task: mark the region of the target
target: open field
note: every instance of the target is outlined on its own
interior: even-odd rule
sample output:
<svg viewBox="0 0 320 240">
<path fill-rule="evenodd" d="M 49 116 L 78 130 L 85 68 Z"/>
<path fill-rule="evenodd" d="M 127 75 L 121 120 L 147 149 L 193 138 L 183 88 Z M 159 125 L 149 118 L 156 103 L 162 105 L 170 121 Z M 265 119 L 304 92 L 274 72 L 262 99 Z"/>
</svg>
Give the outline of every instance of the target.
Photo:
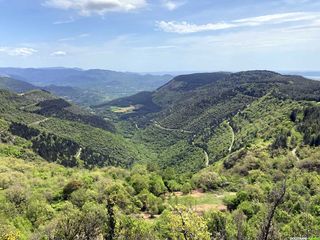
<svg viewBox="0 0 320 240">
<path fill-rule="evenodd" d="M 182 192 L 176 192 L 169 196 L 168 197 L 168 202 L 172 205 L 184 205 L 192 208 L 197 212 L 200 214 L 212 209 L 223 211 L 225 211 L 226 207 L 223 203 L 223 199 L 228 196 L 235 195 L 235 193 L 231 192 L 203 192 L 200 190 L 194 190 L 189 194 L 183 195 Z"/>
<path fill-rule="evenodd" d="M 129 113 L 135 110 L 136 108 L 135 106 L 131 105 L 127 107 L 121 107 L 113 106 L 111 107 L 111 111 L 115 113 Z"/>
</svg>

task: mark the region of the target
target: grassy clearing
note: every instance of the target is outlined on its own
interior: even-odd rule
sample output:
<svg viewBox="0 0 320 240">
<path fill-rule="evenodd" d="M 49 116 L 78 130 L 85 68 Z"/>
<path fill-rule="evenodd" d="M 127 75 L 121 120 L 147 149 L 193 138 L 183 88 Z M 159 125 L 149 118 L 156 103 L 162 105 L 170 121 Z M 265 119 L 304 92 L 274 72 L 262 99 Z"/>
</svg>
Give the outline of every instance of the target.
<svg viewBox="0 0 320 240">
<path fill-rule="evenodd" d="M 131 105 L 127 107 L 121 107 L 113 106 L 110 108 L 112 112 L 117 113 L 129 113 L 135 110 L 136 108 L 135 106 Z"/>
<path fill-rule="evenodd" d="M 219 210 L 226 210 L 226 207 L 223 203 L 223 199 L 228 196 L 235 195 L 235 193 L 231 192 L 207 192 L 205 193 L 198 190 L 194 190 L 196 191 L 193 191 L 189 194 L 184 195 L 180 192 L 174 193 L 174 195 L 169 197 L 168 199 L 168 203 L 173 206 L 178 205 L 184 205 L 193 208 L 196 212 L 201 213 L 205 212 L 212 209 Z"/>
</svg>

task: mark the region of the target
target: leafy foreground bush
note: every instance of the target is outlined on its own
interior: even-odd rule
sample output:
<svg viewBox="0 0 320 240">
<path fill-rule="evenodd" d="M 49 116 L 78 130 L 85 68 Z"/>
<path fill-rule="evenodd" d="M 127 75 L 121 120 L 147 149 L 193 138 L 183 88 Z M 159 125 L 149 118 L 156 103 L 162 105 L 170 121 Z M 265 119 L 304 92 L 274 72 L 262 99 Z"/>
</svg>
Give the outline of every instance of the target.
<svg viewBox="0 0 320 240">
<path fill-rule="evenodd" d="M 293 236 L 316 236 L 319 230 L 320 216 L 320 180 L 318 175 L 294 167 L 287 172 L 286 182 L 281 178 L 274 183 L 271 174 L 274 170 L 271 166 L 264 173 L 258 170 L 250 171 L 248 176 L 233 180 L 227 175 L 230 170 L 211 167 L 190 178 L 175 173 L 171 170 L 159 171 L 154 166 L 136 165 L 130 170 L 112 167 L 92 170 L 78 169 L 70 169 L 40 160 L 29 162 L 12 157 L 0 157 L 0 240 L 19 239 L 71 239 L 177 239 L 286 239 Z M 228 209 L 223 212 L 216 210 L 198 211 L 196 206 L 191 204 L 181 205 L 168 201 L 169 187 L 173 187 L 173 182 L 187 194 L 194 188 L 201 186 L 205 190 L 210 191 L 214 190 L 221 194 L 229 188 L 238 188 L 238 193 L 225 198 L 224 202 Z M 218 171 L 224 171 L 225 178 L 219 177 Z"/>
</svg>

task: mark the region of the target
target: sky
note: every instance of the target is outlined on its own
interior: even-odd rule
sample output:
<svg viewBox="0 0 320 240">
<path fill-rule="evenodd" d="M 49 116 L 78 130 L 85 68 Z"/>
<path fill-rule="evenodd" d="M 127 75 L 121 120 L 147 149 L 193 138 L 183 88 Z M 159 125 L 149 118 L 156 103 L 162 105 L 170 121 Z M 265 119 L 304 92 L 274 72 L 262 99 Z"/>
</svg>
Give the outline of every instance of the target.
<svg viewBox="0 0 320 240">
<path fill-rule="evenodd" d="M 0 67 L 61 67 L 98 68 L 122 71 L 141 72 L 228 71 L 263 69 L 279 71 L 297 71 L 320 70 L 320 0 L 0 0 Z"/>
</svg>

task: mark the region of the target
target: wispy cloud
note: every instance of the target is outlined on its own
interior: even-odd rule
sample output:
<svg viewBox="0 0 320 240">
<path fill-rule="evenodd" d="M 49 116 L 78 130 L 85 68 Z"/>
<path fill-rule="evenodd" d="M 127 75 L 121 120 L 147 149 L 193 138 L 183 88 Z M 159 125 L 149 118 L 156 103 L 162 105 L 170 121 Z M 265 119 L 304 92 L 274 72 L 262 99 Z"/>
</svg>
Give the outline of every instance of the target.
<svg viewBox="0 0 320 240">
<path fill-rule="evenodd" d="M 75 19 L 71 17 L 71 18 L 64 20 L 59 20 L 52 23 L 55 25 L 66 24 L 75 22 Z"/>
<path fill-rule="evenodd" d="M 167 0 L 163 0 L 163 6 L 169 10 L 171 11 L 175 10 L 180 7 L 184 5 L 187 2 L 181 1 L 177 1 Z"/>
<path fill-rule="evenodd" d="M 285 3 L 290 4 L 303 4 L 308 3 L 314 1 L 312 0 L 283 0 Z"/>
<path fill-rule="evenodd" d="M 64 42 L 77 40 L 77 39 L 89 37 L 91 35 L 88 33 L 82 33 L 84 34 L 80 34 L 76 36 L 63 38 L 57 40 L 60 42 Z"/>
<path fill-rule="evenodd" d="M 233 55 L 240 52 L 242 53 L 250 51 L 259 52 L 263 52 L 265 51 L 273 54 L 276 52 L 291 51 L 293 52 L 301 50 L 302 52 L 309 51 L 311 46 L 312 51 L 320 51 L 320 45 L 317 43 L 320 37 L 320 33 L 319 29 L 309 28 L 290 28 L 283 26 L 278 28 L 258 29 L 254 29 L 250 28 L 243 31 L 229 31 L 222 34 L 194 35 L 187 35 L 177 36 L 166 41 L 165 44 L 178 46 L 179 49 L 184 52 L 191 52 L 196 55 L 200 52 L 207 52 L 206 54 L 212 53 L 220 54 L 222 53 L 227 55 L 229 54 Z"/>
<path fill-rule="evenodd" d="M 4 53 L 10 56 L 18 56 L 27 57 L 32 55 L 38 52 L 36 49 L 24 47 L 18 48 L 6 47 L 2 47 L 0 48 L 0 52 Z"/>
<path fill-rule="evenodd" d="M 221 30 L 234 28 L 247 27 L 251 27 L 264 25 L 271 24 L 278 24 L 294 22 L 310 21 L 312 23 L 320 19 L 320 12 L 293 12 L 291 13 L 285 13 L 266 15 L 248 18 L 239 19 L 230 21 L 222 22 L 210 23 L 201 25 L 193 24 L 186 22 L 164 21 L 160 21 L 156 22 L 156 26 L 160 29 L 166 32 L 179 33 L 181 34 L 186 33 L 195 33 L 199 32 Z"/>
<path fill-rule="evenodd" d="M 146 0 L 45 0 L 44 6 L 56 8 L 66 10 L 73 10 L 77 11 L 81 15 L 88 16 L 94 14 L 104 15 L 105 13 L 113 11 L 122 12 L 127 12 L 139 9 L 147 5 Z"/>
<path fill-rule="evenodd" d="M 50 54 L 51 56 L 62 57 L 67 55 L 68 54 L 64 51 L 57 51 L 53 52 Z"/>
<path fill-rule="evenodd" d="M 152 50 L 161 49 L 161 50 L 165 49 L 169 49 L 176 48 L 176 46 L 172 45 L 161 45 L 159 46 L 150 46 L 136 47 L 133 49 L 138 50 Z"/>
</svg>

